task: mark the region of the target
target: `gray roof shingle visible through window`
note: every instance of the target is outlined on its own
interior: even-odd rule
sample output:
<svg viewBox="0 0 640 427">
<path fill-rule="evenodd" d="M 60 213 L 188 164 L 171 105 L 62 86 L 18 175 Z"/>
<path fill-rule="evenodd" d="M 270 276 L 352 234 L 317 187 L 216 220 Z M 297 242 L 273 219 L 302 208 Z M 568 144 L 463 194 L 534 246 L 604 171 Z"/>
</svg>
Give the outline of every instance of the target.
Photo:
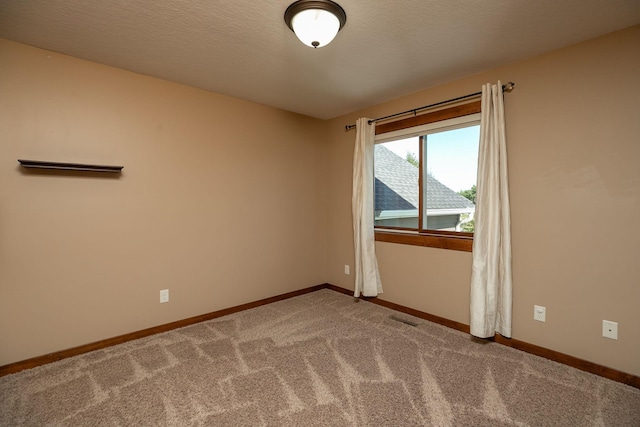
<svg viewBox="0 0 640 427">
<path fill-rule="evenodd" d="M 378 143 L 375 147 L 375 209 L 380 211 L 393 210 L 409 210 L 418 209 L 418 182 L 419 172 L 418 168 L 382 145 Z M 448 209 L 468 209 L 476 207 L 472 202 L 443 184 L 431 175 L 427 174 L 427 210 Z"/>
</svg>

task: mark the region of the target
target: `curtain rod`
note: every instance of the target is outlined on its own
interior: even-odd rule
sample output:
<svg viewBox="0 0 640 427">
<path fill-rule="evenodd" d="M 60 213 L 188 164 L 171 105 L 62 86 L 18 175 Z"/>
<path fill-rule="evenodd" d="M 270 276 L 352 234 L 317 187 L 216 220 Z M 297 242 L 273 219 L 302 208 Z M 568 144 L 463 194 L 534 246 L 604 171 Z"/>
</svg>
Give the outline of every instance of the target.
<svg viewBox="0 0 640 427">
<path fill-rule="evenodd" d="M 368 123 L 371 124 L 380 121 L 399 116 L 405 115 L 411 113 L 415 114 L 419 111 L 450 103 L 478 96 L 482 94 L 481 92 L 474 93 L 458 97 L 428 105 L 409 110 L 378 118 L 369 120 Z M 510 82 L 502 86 L 503 91 L 508 91 L 512 90 L 515 86 L 515 82 Z M 349 131 L 357 126 L 353 124 L 345 126 L 345 131 Z"/>
</svg>

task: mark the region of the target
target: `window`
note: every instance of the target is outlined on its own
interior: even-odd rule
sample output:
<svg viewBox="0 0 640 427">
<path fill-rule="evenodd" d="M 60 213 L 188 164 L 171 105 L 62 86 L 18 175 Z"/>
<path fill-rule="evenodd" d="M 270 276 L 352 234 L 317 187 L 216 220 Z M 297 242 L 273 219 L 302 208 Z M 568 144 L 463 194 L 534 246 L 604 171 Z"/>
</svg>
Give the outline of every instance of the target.
<svg viewBox="0 0 640 427">
<path fill-rule="evenodd" d="M 376 126 L 376 144 L 374 154 L 375 186 L 375 214 L 376 240 L 470 251 L 472 246 L 475 206 L 475 197 L 479 136 L 480 106 L 477 102 L 382 125 Z"/>
</svg>

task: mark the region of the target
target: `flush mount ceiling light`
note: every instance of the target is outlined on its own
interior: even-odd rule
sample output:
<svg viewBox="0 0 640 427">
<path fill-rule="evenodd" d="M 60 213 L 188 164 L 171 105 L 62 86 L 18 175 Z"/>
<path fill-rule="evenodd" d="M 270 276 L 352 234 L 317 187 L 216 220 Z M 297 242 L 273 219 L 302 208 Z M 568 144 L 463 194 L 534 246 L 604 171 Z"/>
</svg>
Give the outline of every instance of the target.
<svg viewBox="0 0 640 427">
<path fill-rule="evenodd" d="M 287 25 L 305 45 L 315 48 L 322 47 L 330 43 L 334 38 L 346 22 L 346 12 L 336 3 L 329 0 L 298 0 L 289 6 L 285 12 L 284 19 Z"/>
</svg>

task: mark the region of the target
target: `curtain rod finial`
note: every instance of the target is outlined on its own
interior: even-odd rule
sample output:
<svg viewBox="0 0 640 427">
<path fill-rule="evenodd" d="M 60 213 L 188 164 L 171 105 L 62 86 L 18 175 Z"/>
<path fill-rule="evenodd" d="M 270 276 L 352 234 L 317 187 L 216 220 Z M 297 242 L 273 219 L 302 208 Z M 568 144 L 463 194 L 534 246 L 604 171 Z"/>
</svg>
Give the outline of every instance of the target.
<svg viewBox="0 0 640 427">
<path fill-rule="evenodd" d="M 508 83 L 504 85 L 504 90 L 508 91 L 512 90 L 515 86 L 515 83 L 513 82 L 508 82 Z"/>
</svg>

